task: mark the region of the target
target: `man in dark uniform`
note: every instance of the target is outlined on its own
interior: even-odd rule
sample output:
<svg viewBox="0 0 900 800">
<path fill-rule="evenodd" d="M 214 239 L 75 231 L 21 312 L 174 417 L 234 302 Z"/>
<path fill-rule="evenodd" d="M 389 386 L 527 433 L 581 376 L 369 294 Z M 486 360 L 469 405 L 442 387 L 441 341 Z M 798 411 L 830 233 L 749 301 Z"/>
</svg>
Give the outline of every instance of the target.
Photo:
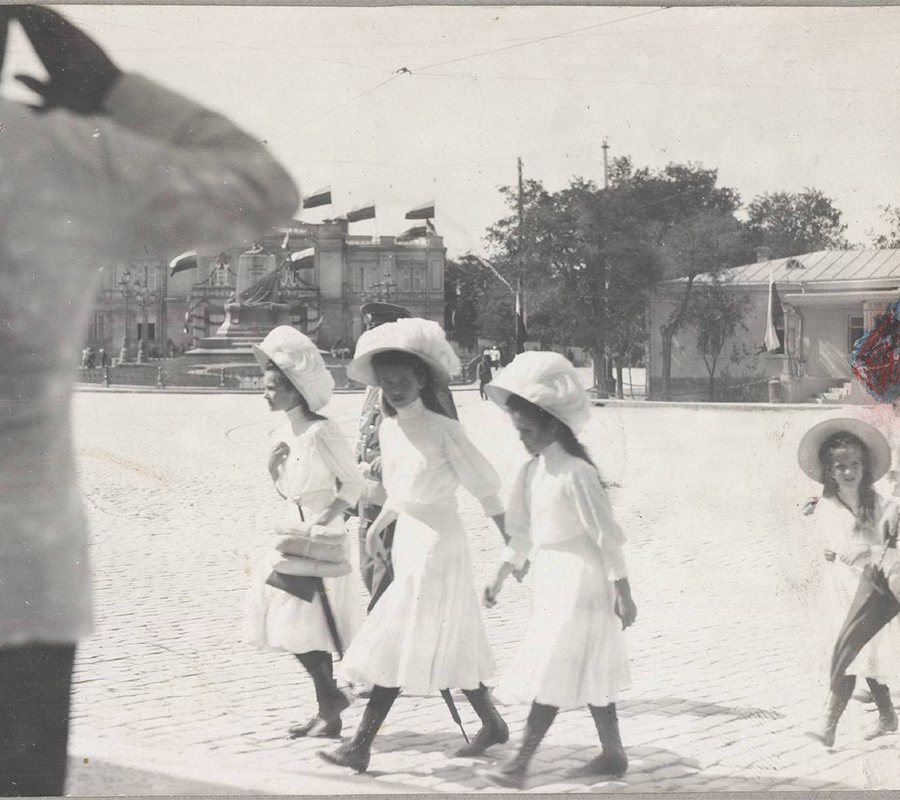
<svg viewBox="0 0 900 800">
<path fill-rule="evenodd" d="M 382 534 L 385 556 L 384 560 L 373 559 L 366 551 L 365 542 L 368 528 L 379 514 L 386 499 L 386 494 L 381 479 L 380 449 L 378 431 L 382 417 L 381 390 L 376 387 L 368 387 L 359 422 L 359 435 L 356 448 L 356 456 L 365 478 L 364 492 L 358 504 L 360 567 L 364 583 L 370 594 L 369 613 L 390 584 L 393 578 L 391 555 L 395 524 L 388 526 Z M 375 302 L 362 305 L 361 311 L 368 330 L 385 323 L 411 316 L 406 308 L 388 303 Z M 451 413 L 453 417 L 458 417 L 449 387 L 438 387 L 438 399 Z"/>
</svg>

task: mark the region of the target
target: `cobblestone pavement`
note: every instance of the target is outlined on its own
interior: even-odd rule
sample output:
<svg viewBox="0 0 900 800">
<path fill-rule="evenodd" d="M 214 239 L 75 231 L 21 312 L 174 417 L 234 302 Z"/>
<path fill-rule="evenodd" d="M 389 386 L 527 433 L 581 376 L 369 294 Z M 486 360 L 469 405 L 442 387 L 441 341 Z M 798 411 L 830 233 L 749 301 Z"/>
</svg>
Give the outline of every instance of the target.
<svg viewBox="0 0 900 800">
<path fill-rule="evenodd" d="M 240 641 L 241 608 L 250 571 L 271 540 L 272 522 L 280 512 L 265 467 L 269 433 L 279 422 L 256 396 L 84 393 L 76 395 L 74 418 L 84 496 L 92 524 L 98 630 L 79 648 L 71 750 L 77 760 L 69 791 L 80 794 L 109 794 L 109 782 L 92 781 L 91 763 L 132 766 L 136 791 L 148 785 L 176 794 L 179 780 L 244 792 L 307 793 L 427 791 L 462 792 L 496 791 L 478 772 L 511 752 L 513 744 L 495 747 L 481 760 L 451 757 L 461 738 L 439 697 L 401 697 L 377 739 L 368 776 L 349 776 L 314 757 L 323 741 L 288 740 L 286 730 L 312 713 L 312 685 L 290 655 L 257 652 Z M 587 709 L 561 713 L 534 761 L 530 787 L 540 792 L 870 789 L 900 788 L 899 736 L 864 742 L 861 728 L 875 717 L 874 707 L 854 701 L 843 719 L 833 752 L 806 737 L 821 716 L 826 692 L 824 677 L 810 667 L 808 625 L 800 611 L 806 604 L 811 562 L 819 554 L 798 523 L 798 507 L 814 490 L 795 466 L 796 444 L 805 428 L 840 409 L 729 411 L 649 406 L 596 408 L 586 438 L 607 479 L 618 484 L 612 495 L 629 538 L 628 556 L 639 621 L 628 633 L 633 683 L 620 702 L 621 728 L 632 766 L 621 780 L 571 779 L 565 775 L 599 750 Z M 470 391 L 456 393 L 462 421 L 508 482 L 524 455 L 503 413 Z M 485 619 L 500 671 L 513 658 L 529 612 L 529 586 L 511 581 Z M 460 495 L 480 584 L 491 574 L 501 543 L 469 496 Z M 327 411 L 352 438 L 362 394 L 337 395 Z M 504 709 L 516 741 L 528 709 L 513 705 Z M 476 717 L 461 693 L 456 696 L 467 731 L 476 732 Z M 345 730 L 353 731 L 364 707 L 358 700 L 345 716 Z M 128 773 L 113 775 L 120 787 Z"/>
</svg>

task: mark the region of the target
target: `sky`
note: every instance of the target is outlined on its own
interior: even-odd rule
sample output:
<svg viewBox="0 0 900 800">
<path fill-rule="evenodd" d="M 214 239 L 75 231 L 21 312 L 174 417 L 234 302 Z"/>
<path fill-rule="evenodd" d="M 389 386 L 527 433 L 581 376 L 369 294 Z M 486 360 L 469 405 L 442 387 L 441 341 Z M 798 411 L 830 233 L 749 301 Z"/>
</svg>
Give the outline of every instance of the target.
<svg viewBox="0 0 900 800">
<path fill-rule="evenodd" d="M 435 224 L 451 256 L 484 251 L 485 229 L 508 212 L 498 188 L 516 182 L 516 158 L 522 157 L 525 177 L 540 179 L 549 190 L 562 189 L 575 175 L 603 184 L 603 141 L 609 142 L 609 158 L 629 155 L 637 166 L 660 168 L 671 162 L 691 162 L 719 170 L 719 184 L 737 189 L 746 205 L 759 193 L 820 188 L 843 212 L 851 242 L 867 245 L 870 231 L 879 229 L 880 206 L 900 203 L 897 103 L 900 92 L 900 7 L 730 8 L 580 7 L 264 7 L 96 5 L 61 8 L 102 45 L 122 69 L 139 72 L 221 112 L 268 145 L 306 193 L 330 184 L 335 204 L 298 213 L 299 218 L 312 223 L 374 200 L 378 218 L 351 225 L 352 233 L 392 236 L 415 224 L 404 219 L 407 209 L 434 199 Z M 13 36 L 0 88 L 5 95 L 25 99 L 9 77 L 17 71 L 41 73 L 22 36 Z"/>
</svg>

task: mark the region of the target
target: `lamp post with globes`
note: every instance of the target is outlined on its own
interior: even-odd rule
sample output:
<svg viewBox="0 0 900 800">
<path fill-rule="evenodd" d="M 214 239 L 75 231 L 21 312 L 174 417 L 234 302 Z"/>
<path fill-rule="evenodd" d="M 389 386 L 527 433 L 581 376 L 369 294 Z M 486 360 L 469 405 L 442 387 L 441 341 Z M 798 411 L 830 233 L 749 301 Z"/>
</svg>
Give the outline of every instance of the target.
<svg viewBox="0 0 900 800">
<path fill-rule="evenodd" d="M 127 363 L 129 358 L 129 303 L 131 299 L 136 293 L 131 284 L 132 278 L 130 270 L 126 269 L 118 283 L 121 293 L 125 300 L 124 333 L 119 358 L 119 363 Z"/>
<path fill-rule="evenodd" d="M 141 318 L 142 322 L 136 363 L 144 363 L 147 357 L 146 348 L 146 343 L 148 323 L 146 309 L 149 302 L 151 305 L 157 301 L 157 292 L 149 290 L 148 281 L 148 271 L 149 267 L 145 263 L 143 278 L 139 278 L 135 285 L 136 293 L 140 303 L 142 314 Z"/>
</svg>

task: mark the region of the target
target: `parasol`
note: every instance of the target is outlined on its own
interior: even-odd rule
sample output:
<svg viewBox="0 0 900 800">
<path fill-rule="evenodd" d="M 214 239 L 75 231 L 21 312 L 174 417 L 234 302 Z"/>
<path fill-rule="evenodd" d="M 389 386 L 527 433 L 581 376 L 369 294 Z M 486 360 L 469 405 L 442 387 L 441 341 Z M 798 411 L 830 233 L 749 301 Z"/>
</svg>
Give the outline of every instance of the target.
<svg viewBox="0 0 900 800">
<path fill-rule="evenodd" d="M 900 602 L 891 589 L 883 567 L 888 548 L 896 545 L 897 535 L 895 531 L 886 541 L 878 564 L 868 564 L 863 571 L 857 591 L 834 648 L 831 667 L 831 684 L 833 692 L 852 663 L 866 644 L 889 622 L 900 612 Z"/>
</svg>

